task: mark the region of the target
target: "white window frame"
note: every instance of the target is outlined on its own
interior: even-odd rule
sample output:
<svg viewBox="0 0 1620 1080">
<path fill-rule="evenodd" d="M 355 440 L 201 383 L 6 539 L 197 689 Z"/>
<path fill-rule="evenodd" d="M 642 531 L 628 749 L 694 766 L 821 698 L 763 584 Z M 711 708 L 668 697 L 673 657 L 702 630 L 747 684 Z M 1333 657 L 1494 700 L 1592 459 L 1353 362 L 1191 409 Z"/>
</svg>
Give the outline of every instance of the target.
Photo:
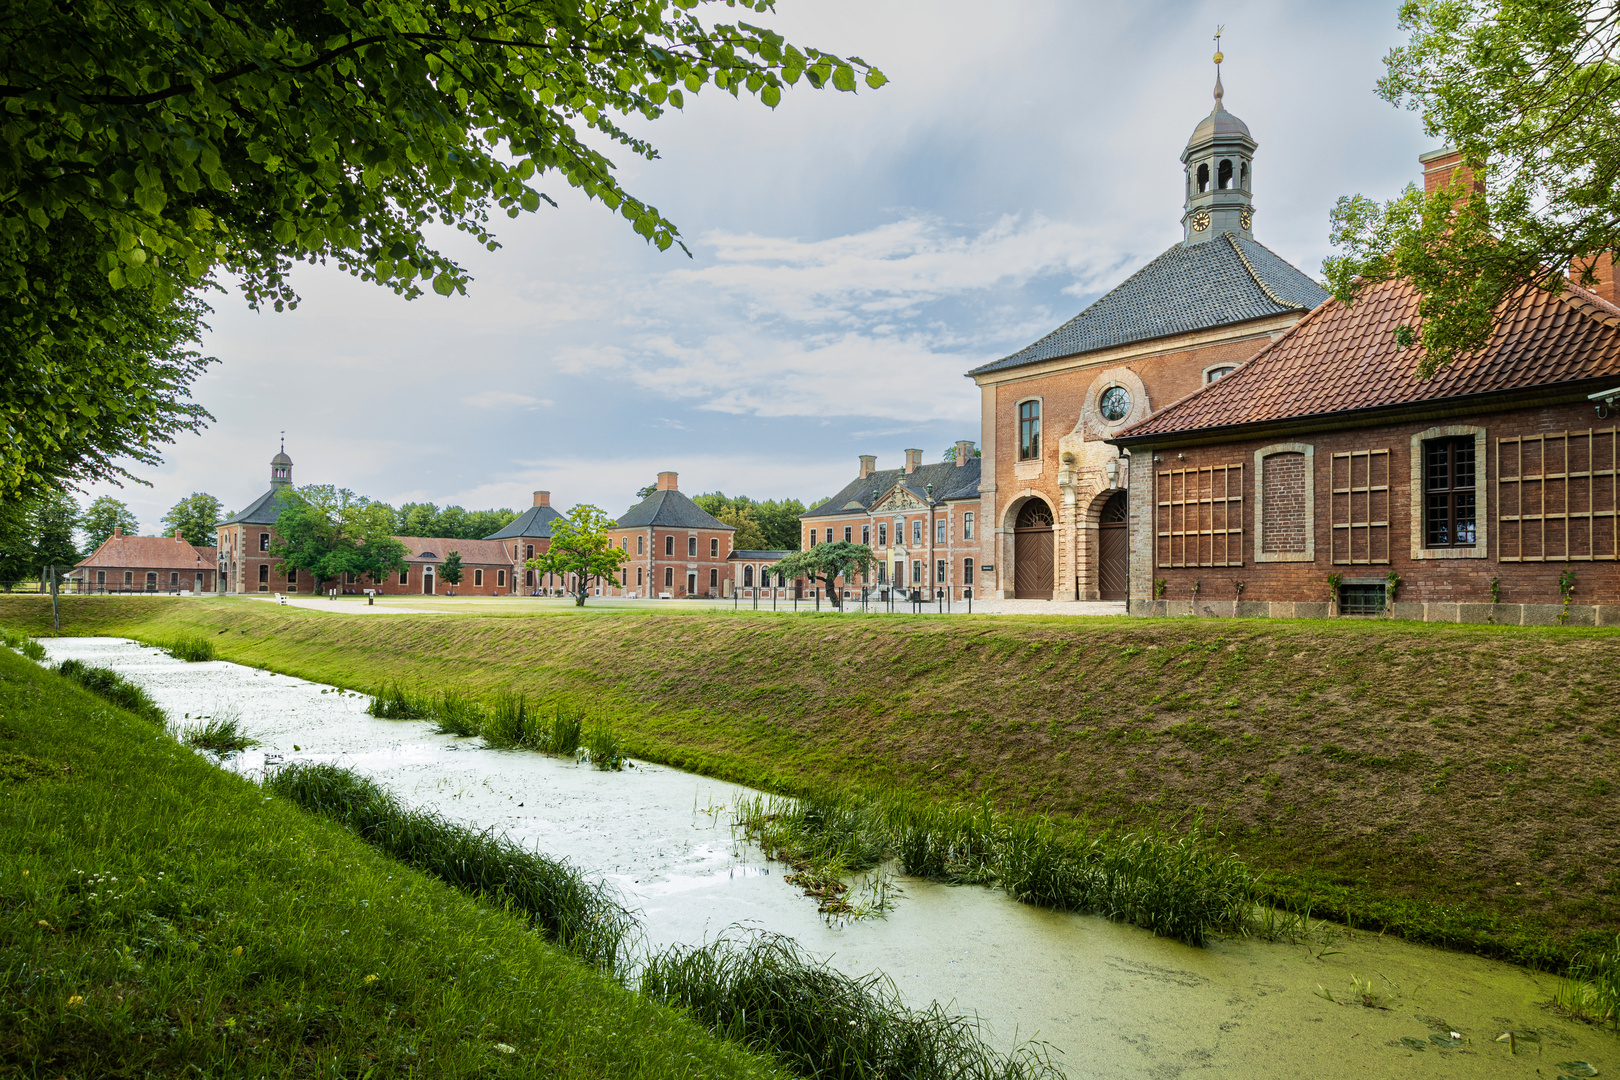
<svg viewBox="0 0 1620 1080">
<path fill-rule="evenodd" d="M 1487 431 L 1485 427 L 1472 425 L 1446 425 L 1428 428 L 1411 436 L 1409 506 L 1410 528 L 1410 557 L 1415 560 L 1456 559 L 1483 559 L 1489 556 L 1489 526 L 1490 484 L 1494 478 L 1489 473 L 1487 453 Z M 1475 447 L 1476 537 L 1473 547 L 1429 548 L 1425 546 L 1425 497 L 1423 444 L 1428 440 L 1473 435 Z"/>
</svg>

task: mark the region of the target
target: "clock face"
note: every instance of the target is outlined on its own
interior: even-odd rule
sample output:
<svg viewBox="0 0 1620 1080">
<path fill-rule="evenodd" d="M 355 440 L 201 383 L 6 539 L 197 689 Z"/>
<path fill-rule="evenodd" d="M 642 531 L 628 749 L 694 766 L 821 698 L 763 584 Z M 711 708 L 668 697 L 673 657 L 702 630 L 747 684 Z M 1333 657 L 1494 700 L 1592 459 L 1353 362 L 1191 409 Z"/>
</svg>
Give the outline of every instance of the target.
<svg viewBox="0 0 1620 1080">
<path fill-rule="evenodd" d="M 1190 223 L 1194 231 L 1200 232 L 1204 231 L 1209 227 L 1211 219 L 1208 211 L 1202 209 L 1197 211 L 1192 215 Z"/>
<path fill-rule="evenodd" d="M 1252 222 L 1252 210 L 1244 209 L 1240 215 L 1240 224 L 1242 228 L 1247 229 L 1251 228 Z"/>
<path fill-rule="evenodd" d="M 1131 406 L 1131 396 L 1124 387 L 1114 386 L 1103 392 L 1098 401 L 1099 412 L 1109 421 L 1117 423 L 1129 413 Z"/>
</svg>

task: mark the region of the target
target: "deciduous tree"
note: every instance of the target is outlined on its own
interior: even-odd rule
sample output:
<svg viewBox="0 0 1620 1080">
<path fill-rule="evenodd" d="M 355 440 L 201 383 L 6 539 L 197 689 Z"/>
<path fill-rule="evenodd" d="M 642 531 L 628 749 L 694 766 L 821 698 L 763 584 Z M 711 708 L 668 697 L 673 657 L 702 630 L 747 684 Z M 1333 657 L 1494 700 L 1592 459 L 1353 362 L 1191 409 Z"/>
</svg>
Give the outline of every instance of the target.
<svg viewBox="0 0 1620 1080">
<path fill-rule="evenodd" d="M 837 608 L 842 609 L 842 599 L 835 585 L 836 578 L 842 577 L 848 580 L 858 573 L 869 573 L 875 562 L 875 554 L 869 546 L 845 541 L 819 543 L 806 551 L 796 552 L 782 559 L 774 569 L 785 580 L 792 580 L 802 576 L 824 584 L 828 596 Z"/>
<path fill-rule="evenodd" d="M 99 496 L 78 517 L 77 526 L 84 535 L 85 551 L 92 552 L 113 535 L 115 528 L 121 529 L 125 534 L 134 535 L 139 532 L 139 521 L 123 502 L 110 496 Z"/>
<path fill-rule="evenodd" d="M 1590 284 L 1594 259 L 1620 246 L 1620 3 L 1615 0 L 1407 0 L 1399 16 L 1410 41 L 1390 52 L 1378 92 L 1389 101 L 1420 112 L 1428 135 L 1457 149 L 1485 190 L 1477 193 L 1461 174 L 1443 189 L 1426 195 L 1414 185 L 1384 205 L 1359 195 L 1341 198 L 1333 212 L 1333 241 L 1344 253 L 1328 259 L 1323 267 L 1336 296 L 1349 303 L 1364 284 L 1400 277 L 1410 280 L 1421 294 L 1420 325 L 1394 328 L 1402 344 L 1420 341 L 1424 350 L 1414 363 L 1424 376 L 1486 343 L 1507 298 L 1525 288 L 1561 289 L 1569 276 Z"/>
<path fill-rule="evenodd" d="M 166 534 L 171 536 L 178 529 L 186 541 L 196 546 L 211 547 L 217 543 L 217 529 L 222 517 L 222 505 L 218 499 L 206 493 L 193 493 L 170 508 L 161 522 Z"/>
<path fill-rule="evenodd" d="M 454 595 L 454 589 L 463 581 L 463 567 L 458 550 L 451 549 L 439 566 L 439 578 L 451 587 L 451 594 Z"/>
<path fill-rule="evenodd" d="M 585 606 L 590 578 L 597 577 L 611 579 L 628 556 L 625 551 L 611 545 L 607 532 L 615 520 L 593 505 L 581 504 L 571 509 L 566 516 L 552 521 L 550 546 L 546 552 L 525 562 L 525 567 L 542 574 L 576 575 L 576 606 Z"/>
<path fill-rule="evenodd" d="M 380 583 L 382 576 L 405 568 L 405 547 L 387 533 L 393 517 L 386 508 L 331 485 L 311 485 L 278 494 L 279 509 L 275 525 L 276 537 L 270 548 L 270 555 L 283 561 L 283 569 L 303 570 L 313 577 L 317 594 L 322 591 L 325 582 L 335 580 L 348 573 Z"/>
</svg>

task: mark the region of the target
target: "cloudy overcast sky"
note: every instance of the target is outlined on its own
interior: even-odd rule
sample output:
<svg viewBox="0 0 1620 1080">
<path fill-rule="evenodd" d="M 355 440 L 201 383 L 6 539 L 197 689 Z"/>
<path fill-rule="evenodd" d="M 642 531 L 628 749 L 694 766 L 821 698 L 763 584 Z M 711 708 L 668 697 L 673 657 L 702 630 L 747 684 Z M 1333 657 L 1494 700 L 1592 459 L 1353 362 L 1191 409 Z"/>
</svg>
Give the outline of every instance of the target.
<svg viewBox="0 0 1620 1080">
<path fill-rule="evenodd" d="M 216 420 L 168 449 L 148 488 L 102 489 L 128 501 L 149 533 L 172 503 L 195 490 L 215 494 L 234 513 L 263 490 L 282 429 L 298 483 L 333 483 L 382 500 L 523 508 L 532 489 L 549 489 L 560 507 L 588 501 L 618 515 L 659 469 L 679 470 L 682 490 L 812 499 L 842 487 L 863 452 L 892 468 L 913 445 L 935 460 L 955 438 L 979 439 L 976 390 L 962 372 L 1040 338 L 1180 237 L 1182 146 L 1211 103 L 1211 34 L 1223 22 L 1225 102 L 1257 138 L 1255 237 L 1318 278 L 1334 199 L 1355 192 L 1386 198 L 1418 176 L 1417 154 L 1431 148 L 1416 118 L 1375 97 L 1382 56 L 1400 41 L 1394 2 L 1119 3 L 1072 0 L 781 0 L 771 24 L 795 42 L 862 56 L 890 76 L 887 87 L 851 95 L 794 88 L 775 111 L 712 91 L 645 129 L 662 153 L 654 163 L 615 153 L 628 188 L 678 222 L 694 257 L 651 249 L 618 217 L 553 180 L 539 185 L 560 204 L 500 225 L 497 253 L 445 239 L 475 275 L 467 297 L 403 299 L 328 269 L 306 268 L 294 277 L 304 303 L 293 313 L 249 312 L 235 296 L 218 296 L 205 349 L 221 361 L 196 389 Z"/>
</svg>

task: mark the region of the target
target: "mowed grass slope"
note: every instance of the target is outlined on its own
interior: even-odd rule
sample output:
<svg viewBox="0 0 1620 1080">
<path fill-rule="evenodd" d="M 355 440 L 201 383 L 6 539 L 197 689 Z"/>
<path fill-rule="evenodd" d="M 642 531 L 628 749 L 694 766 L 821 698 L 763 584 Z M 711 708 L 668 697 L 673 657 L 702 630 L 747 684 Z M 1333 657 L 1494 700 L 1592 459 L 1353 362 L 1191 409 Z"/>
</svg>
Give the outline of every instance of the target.
<svg viewBox="0 0 1620 1080">
<path fill-rule="evenodd" d="M 6 649 L 0 649 L 0 1073 L 39 1077 L 207 1076 L 672 1077 L 760 1078 L 780 1075 L 767 1061 L 720 1041 L 681 1014 L 632 994 L 540 937 L 521 920 L 383 857 L 333 822 L 311 816 L 184 749 L 157 726 L 114 707 Z"/>
<path fill-rule="evenodd" d="M 632 753 L 788 792 L 826 783 L 909 790 L 951 800 L 987 797 L 997 806 L 1122 825 L 1183 822 L 1201 807 L 1251 863 L 1273 871 L 1278 896 L 1315 897 L 1321 910 L 1429 940 L 1535 961 L 1549 935 L 1565 942 L 1610 942 L 1620 923 L 1620 633 L 1603 630 L 1444 626 L 1376 621 L 1281 621 L 701 615 L 499 618 L 329 616 L 246 601 L 72 598 L 64 606 L 64 632 L 125 634 L 155 641 L 198 629 L 212 634 L 220 656 L 363 690 L 394 679 L 424 690 L 455 688 L 482 695 L 514 689 L 611 718 Z M 34 598 L 0 600 L 0 623 L 44 630 L 46 607 Z"/>
</svg>

